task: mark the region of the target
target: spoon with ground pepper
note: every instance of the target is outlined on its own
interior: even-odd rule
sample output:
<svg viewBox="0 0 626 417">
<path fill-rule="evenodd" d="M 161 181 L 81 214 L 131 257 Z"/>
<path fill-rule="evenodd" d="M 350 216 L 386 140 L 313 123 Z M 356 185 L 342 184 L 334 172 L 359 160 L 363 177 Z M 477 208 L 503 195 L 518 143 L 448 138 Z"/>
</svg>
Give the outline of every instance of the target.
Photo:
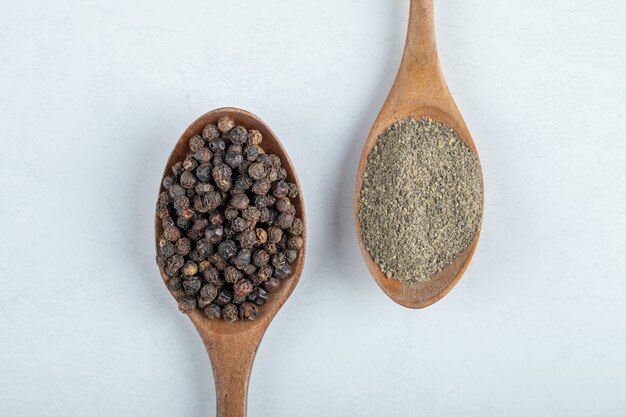
<svg viewBox="0 0 626 417">
<path fill-rule="evenodd" d="M 360 198 L 368 161 L 368 156 L 375 146 L 378 138 L 392 125 L 398 121 L 408 118 L 421 119 L 425 118 L 435 120 L 452 128 L 459 138 L 474 155 L 477 151 L 471 136 L 449 90 L 440 67 L 435 38 L 433 0 L 410 0 L 410 11 L 408 29 L 403 58 L 393 86 L 366 140 L 359 163 L 356 185 L 355 204 L 355 216 L 357 235 L 363 257 L 372 276 L 384 292 L 397 303 L 410 308 L 421 308 L 431 305 L 446 295 L 460 279 L 467 268 L 476 248 L 480 232 L 480 225 L 468 246 L 463 250 L 439 272 L 426 281 L 409 283 L 389 278 L 371 256 L 364 242 L 362 224 L 359 217 L 361 206 Z"/>
<path fill-rule="evenodd" d="M 217 417 L 245 417 L 246 413 L 247 391 L 250 373 L 258 346 L 268 326 L 276 314 L 295 288 L 302 272 L 305 257 L 306 237 L 304 202 L 301 192 L 292 202 L 297 217 L 302 220 L 303 228 L 302 235 L 303 243 L 296 258 L 291 265 L 291 276 L 283 280 L 279 288 L 272 293 L 267 303 L 263 306 L 257 319 L 253 321 L 241 320 L 230 323 L 223 320 L 209 320 L 199 308 L 189 313 L 189 317 L 201 336 L 211 361 L 215 381 L 217 402 Z M 217 123 L 221 118 L 228 116 L 238 125 L 259 131 L 263 137 L 263 148 L 266 153 L 277 155 L 281 160 L 282 166 L 287 172 L 286 180 L 300 188 L 296 172 L 285 150 L 272 130 L 260 119 L 252 113 L 236 108 L 222 108 L 208 112 L 191 124 L 175 145 L 165 167 L 162 181 L 170 172 L 175 163 L 184 159 L 188 151 L 189 141 L 194 135 L 200 134 L 205 126 Z M 163 232 L 161 218 L 155 216 L 155 233 L 157 252 L 159 239 Z M 167 283 L 169 276 L 160 268 L 163 280 Z"/>
</svg>

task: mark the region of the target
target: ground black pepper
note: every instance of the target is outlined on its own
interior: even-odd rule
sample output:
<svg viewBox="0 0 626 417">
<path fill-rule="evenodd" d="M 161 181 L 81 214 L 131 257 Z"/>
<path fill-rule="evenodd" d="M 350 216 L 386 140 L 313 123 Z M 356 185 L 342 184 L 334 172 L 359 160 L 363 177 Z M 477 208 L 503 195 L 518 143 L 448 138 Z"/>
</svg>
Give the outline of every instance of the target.
<svg viewBox="0 0 626 417">
<path fill-rule="evenodd" d="M 283 168 L 279 157 L 265 153 L 261 145 L 263 138 L 261 132 L 236 125 L 233 119 L 224 116 L 217 123 L 205 126 L 201 133 L 190 137 L 189 152 L 183 160 L 176 162 L 162 183 L 162 190 L 157 202 L 156 213 L 163 228 L 158 244 L 157 264 L 169 278 L 168 286 L 178 299 L 180 311 L 187 315 L 198 308 L 208 319 L 232 322 L 238 320 L 255 320 L 262 311 L 258 308 L 267 303 L 270 293 L 280 288 L 282 281 L 291 275 L 291 263 L 295 261 L 303 245 L 302 233 L 304 226 L 292 203 L 298 195 L 297 185 L 287 181 L 287 171 Z"/>
</svg>

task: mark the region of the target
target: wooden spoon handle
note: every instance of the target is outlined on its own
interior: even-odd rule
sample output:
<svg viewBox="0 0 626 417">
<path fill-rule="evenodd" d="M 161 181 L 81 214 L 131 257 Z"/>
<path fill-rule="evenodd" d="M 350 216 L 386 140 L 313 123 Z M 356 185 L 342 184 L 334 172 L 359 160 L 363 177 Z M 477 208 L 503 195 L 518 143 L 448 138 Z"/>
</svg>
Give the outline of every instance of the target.
<svg viewBox="0 0 626 417">
<path fill-rule="evenodd" d="M 247 394 L 249 379 L 255 355 L 265 329 L 261 329 L 261 333 L 257 329 L 237 334 L 213 335 L 204 341 L 212 365 L 216 389 L 217 407 L 217 417 L 245 417 L 247 408 Z"/>
<path fill-rule="evenodd" d="M 405 55 L 404 59 L 410 61 L 412 67 L 419 66 L 429 62 L 432 58 L 437 56 L 434 15 L 434 9 L 433 0 L 410 0 L 410 6 L 409 21 L 407 35 L 407 40 L 404 53 Z"/>
<path fill-rule="evenodd" d="M 434 0 L 410 0 L 410 10 L 406 42 L 403 57 L 395 83 L 390 94 L 387 110 L 391 110 L 398 115 L 403 113 L 401 108 L 414 109 L 416 105 L 427 107 L 440 107 L 448 101 L 451 96 L 440 68 L 436 43 L 434 13 Z"/>
</svg>

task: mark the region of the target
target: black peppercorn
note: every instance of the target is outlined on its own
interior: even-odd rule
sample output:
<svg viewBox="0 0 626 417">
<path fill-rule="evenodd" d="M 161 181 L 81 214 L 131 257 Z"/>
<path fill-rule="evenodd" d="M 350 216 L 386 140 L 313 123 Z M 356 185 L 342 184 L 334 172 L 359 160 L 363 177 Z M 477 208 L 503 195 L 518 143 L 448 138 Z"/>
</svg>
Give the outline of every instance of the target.
<svg viewBox="0 0 626 417">
<path fill-rule="evenodd" d="M 285 258 L 287 262 L 292 263 L 297 258 L 298 252 L 297 250 L 289 249 L 284 252 Z"/>
<path fill-rule="evenodd" d="M 237 304 L 235 305 L 240 305 L 246 301 L 248 297 L 244 296 L 240 296 L 234 293 L 232 303 Z"/>
<path fill-rule="evenodd" d="M 262 163 L 268 170 L 271 165 L 271 159 L 269 155 L 267 154 L 262 154 L 258 156 L 258 162 Z"/>
<path fill-rule="evenodd" d="M 221 314 L 221 307 L 215 304 L 211 304 L 205 308 L 204 311 L 205 314 L 208 319 L 213 320 L 220 319 L 222 315 Z"/>
<path fill-rule="evenodd" d="M 280 199 L 286 197 L 289 191 L 289 188 L 286 182 L 282 181 L 277 181 L 272 187 L 272 194 L 275 198 Z"/>
<path fill-rule="evenodd" d="M 193 261 L 188 261 L 184 264 L 183 269 L 183 274 L 188 277 L 190 277 L 196 275 L 198 271 L 198 267 L 196 263 Z"/>
<path fill-rule="evenodd" d="M 220 136 L 220 132 L 217 127 L 217 126 L 209 124 L 203 129 L 202 136 L 205 140 L 209 141 L 217 138 Z"/>
<path fill-rule="evenodd" d="M 156 262 L 158 267 L 161 268 L 165 266 L 166 265 L 167 257 L 164 256 L 159 254 L 159 255 L 156 256 Z"/>
<path fill-rule="evenodd" d="M 269 254 L 272 255 L 276 253 L 277 251 L 277 247 L 275 243 L 268 242 L 263 245 L 262 246 L 265 251 Z"/>
<path fill-rule="evenodd" d="M 206 213 L 214 209 L 214 203 L 211 198 L 210 194 L 203 194 L 194 198 L 193 205 L 194 210 L 200 213 Z"/>
<path fill-rule="evenodd" d="M 201 283 L 200 279 L 196 277 L 190 277 L 188 278 L 183 280 L 183 290 L 184 288 L 186 294 L 191 295 L 193 295 L 199 292 L 202 284 Z"/>
<path fill-rule="evenodd" d="M 200 262 L 202 259 L 197 250 L 193 250 L 186 256 L 191 260 L 196 262 Z"/>
<path fill-rule="evenodd" d="M 226 282 L 230 283 L 234 283 L 236 282 L 243 277 L 243 273 L 233 266 L 229 266 L 225 269 L 224 273 L 224 277 Z"/>
<path fill-rule="evenodd" d="M 246 296 L 251 293 L 254 289 L 254 287 L 251 281 L 247 279 L 240 279 L 234 284 L 233 289 L 234 293 L 240 296 Z"/>
<path fill-rule="evenodd" d="M 263 163 L 259 162 L 255 162 L 250 165 L 248 169 L 248 175 L 254 180 L 258 180 L 262 179 L 266 176 L 267 172 L 266 166 Z"/>
<path fill-rule="evenodd" d="M 189 208 L 190 204 L 189 198 L 186 196 L 177 196 L 179 197 L 175 197 L 173 202 L 173 206 L 176 211 L 181 211 L 187 208 Z"/>
<path fill-rule="evenodd" d="M 212 303 L 210 301 L 203 298 L 198 295 L 196 295 L 197 304 L 197 308 L 202 309 L 203 309 Z"/>
<path fill-rule="evenodd" d="M 249 207 L 242 211 L 242 217 L 251 224 L 258 222 L 260 218 L 260 211 L 255 207 Z"/>
<path fill-rule="evenodd" d="M 249 279 L 252 283 L 254 287 L 256 287 L 260 286 L 263 282 L 263 281 L 258 275 L 254 274 L 250 275 L 249 274 Z"/>
<path fill-rule="evenodd" d="M 178 291 L 182 289 L 182 280 L 179 276 L 175 276 L 175 277 L 170 278 L 168 282 L 168 288 L 173 291 Z"/>
<path fill-rule="evenodd" d="M 170 226 L 166 228 L 165 227 L 163 234 L 166 240 L 170 241 L 171 242 L 176 242 L 181 236 L 180 230 L 176 227 L 174 226 Z"/>
<path fill-rule="evenodd" d="M 242 210 L 246 209 L 248 206 L 250 201 L 247 195 L 243 194 L 239 194 L 241 195 L 236 195 L 231 198 L 230 203 L 231 206 L 237 209 Z"/>
<path fill-rule="evenodd" d="M 250 145 L 245 147 L 243 151 L 243 155 L 247 161 L 248 161 L 252 162 L 256 160 L 261 151 L 259 147 L 255 145 Z"/>
<path fill-rule="evenodd" d="M 222 282 L 222 280 L 220 277 L 219 271 L 215 268 L 208 268 L 210 269 L 206 269 L 203 273 L 203 277 L 207 282 L 208 283 L 217 287 L 221 286 Z"/>
<path fill-rule="evenodd" d="M 165 264 L 165 271 L 167 275 L 172 276 L 176 275 L 185 262 L 182 256 L 176 254 L 167 258 L 167 262 Z"/>
<path fill-rule="evenodd" d="M 220 243 L 218 247 L 218 253 L 222 258 L 226 260 L 230 258 L 236 254 L 237 252 L 237 248 L 235 242 L 229 239 Z"/>
<path fill-rule="evenodd" d="M 169 241 L 165 241 L 163 245 L 160 245 L 159 250 L 160 254 L 165 257 L 171 257 L 176 252 L 174 243 L 173 243 Z"/>
<path fill-rule="evenodd" d="M 221 133 L 226 133 L 228 132 L 235 127 L 235 123 L 233 119 L 232 118 L 228 116 L 224 116 L 218 120 L 217 127 Z"/>
<path fill-rule="evenodd" d="M 244 274 L 249 275 L 251 275 L 255 273 L 256 272 L 256 268 L 253 264 L 249 263 L 248 264 L 244 266 L 242 270 L 243 270 Z"/>
<path fill-rule="evenodd" d="M 212 175 L 213 165 L 210 163 L 204 163 L 199 166 L 196 170 L 196 175 L 199 181 L 209 181 L 212 179 Z"/>
<path fill-rule="evenodd" d="M 174 220 L 170 217 L 169 216 L 162 219 L 162 227 L 164 228 L 175 225 Z"/>
<path fill-rule="evenodd" d="M 256 227 L 255 232 L 257 239 L 257 244 L 261 245 L 267 242 L 267 238 L 268 238 L 266 230 L 265 230 L 261 228 L 257 228 Z"/>
<path fill-rule="evenodd" d="M 201 259 L 205 259 L 214 253 L 214 248 L 212 244 L 205 238 L 203 239 L 199 239 L 196 243 L 196 250 L 198 254 Z"/>
<path fill-rule="evenodd" d="M 205 237 L 209 243 L 214 244 L 216 244 L 220 243 L 222 239 L 224 234 L 224 230 L 222 226 L 220 225 L 212 225 L 208 227 L 207 228 L 205 232 Z"/>
<path fill-rule="evenodd" d="M 258 195 L 264 195 L 268 193 L 270 189 L 271 185 L 271 184 L 270 180 L 266 179 L 262 179 L 257 181 L 252 185 L 251 190 L 254 193 Z"/>
<path fill-rule="evenodd" d="M 264 281 L 270 278 L 273 274 L 273 267 L 270 265 L 264 265 L 258 268 L 257 274 L 261 280 L 262 281 Z"/>
<path fill-rule="evenodd" d="M 265 196 L 257 195 L 254 198 L 254 205 L 257 209 L 262 210 L 260 209 L 266 208 L 270 205 L 269 196 Z"/>
<path fill-rule="evenodd" d="M 227 322 L 233 322 L 237 320 L 238 318 L 238 309 L 236 305 L 232 304 L 228 304 L 223 307 L 222 311 L 222 315 L 223 319 Z"/>
<path fill-rule="evenodd" d="M 239 213 L 237 209 L 231 208 L 227 208 L 224 212 L 224 216 L 226 220 L 230 220 L 231 222 L 234 218 L 238 217 Z"/>
<path fill-rule="evenodd" d="M 290 206 L 291 206 L 291 203 L 289 199 L 285 197 L 276 200 L 275 206 L 278 212 L 283 213 L 288 211 Z"/>
<path fill-rule="evenodd" d="M 230 289 L 226 288 L 222 288 L 219 292 L 215 300 L 216 304 L 223 306 L 231 302 L 232 298 L 232 293 Z"/>
<path fill-rule="evenodd" d="M 274 224 L 282 229 L 287 229 L 291 227 L 293 223 L 294 218 L 292 214 L 286 213 L 282 213 L 277 216 L 277 217 L 274 222 Z"/>
<path fill-rule="evenodd" d="M 235 187 L 243 192 L 244 192 L 250 188 L 254 182 L 247 174 L 240 174 L 235 181 Z"/>
<path fill-rule="evenodd" d="M 298 189 L 296 185 L 292 183 L 289 183 L 289 191 L 288 196 L 291 198 L 296 198 L 298 195 Z"/>
<path fill-rule="evenodd" d="M 293 249 L 297 250 L 301 248 L 303 244 L 303 239 L 299 236 L 294 236 L 290 238 L 289 238 L 287 242 L 287 246 L 289 249 Z"/>
<path fill-rule="evenodd" d="M 259 210 L 260 212 L 259 221 L 267 224 L 270 218 L 270 212 L 268 208 L 266 207 L 264 207 Z"/>
<path fill-rule="evenodd" d="M 244 159 L 244 158 L 241 152 L 228 151 L 226 154 L 224 158 L 224 162 L 232 168 L 236 168 L 240 166 Z"/>
<path fill-rule="evenodd" d="M 201 182 L 196 185 L 194 189 L 196 193 L 201 194 L 209 193 L 215 189 L 212 184 L 205 182 Z"/>
<path fill-rule="evenodd" d="M 204 218 L 200 218 L 193 223 L 192 228 L 193 230 L 202 235 L 203 235 L 206 229 L 209 225 L 209 221 L 208 220 Z"/>
<path fill-rule="evenodd" d="M 202 287 L 200 291 L 200 297 L 210 302 L 214 300 L 217 296 L 218 292 L 218 290 L 216 286 L 211 284 L 207 284 L 203 286 Z"/>
<path fill-rule="evenodd" d="M 257 287 L 253 292 L 248 295 L 248 299 L 258 306 L 261 306 L 265 304 L 268 300 L 268 294 L 266 290 L 260 287 Z"/>
<path fill-rule="evenodd" d="M 271 258 L 271 263 L 274 268 L 278 268 L 286 264 L 286 260 L 283 253 L 275 253 Z"/>
<path fill-rule="evenodd" d="M 260 267 L 267 264 L 269 261 L 270 257 L 268 253 L 264 250 L 262 249 L 258 249 L 260 250 L 255 251 L 253 255 L 252 256 L 252 262 L 255 266 Z"/>
<path fill-rule="evenodd" d="M 280 281 L 276 278 L 271 277 L 263 285 L 265 289 L 268 293 L 274 292 L 275 290 L 279 288 L 280 284 Z"/>
<path fill-rule="evenodd" d="M 198 161 L 191 155 L 186 157 L 182 164 L 182 166 L 185 170 L 190 171 L 196 169 L 198 165 Z M 180 175 L 181 179 L 184 172 L 184 170 Z"/>
<path fill-rule="evenodd" d="M 262 140 L 262 134 L 257 130 L 249 130 L 248 133 L 248 143 L 252 145 L 257 145 L 261 144 Z"/>
<path fill-rule="evenodd" d="M 191 151 L 194 152 L 205 145 L 205 141 L 204 140 L 201 136 L 196 134 L 189 141 L 189 146 Z"/>
<path fill-rule="evenodd" d="M 243 269 L 244 267 L 250 263 L 251 255 L 250 249 L 244 248 L 240 250 L 239 250 L 235 256 L 230 259 L 230 261 L 235 267 L 239 269 Z"/>
<path fill-rule="evenodd" d="M 216 254 L 210 256 L 209 259 L 216 268 L 220 271 L 224 271 L 228 265 L 228 264 L 220 255 L 216 253 Z"/>
<path fill-rule="evenodd" d="M 218 212 L 214 212 L 210 214 L 209 218 L 209 222 L 213 225 L 218 225 L 222 224 L 224 220 L 224 216 L 220 213 Z"/>
<path fill-rule="evenodd" d="M 268 208 L 269 213 L 269 217 L 267 221 L 268 224 L 273 224 L 278 214 L 276 210 L 270 208 L 269 210 Z"/>
<path fill-rule="evenodd" d="M 172 198 L 175 198 L 179 196 L 184 196 L 186 192 L 185 190 L 180 184 L 176 183 L 177 184 L 172 185 L 169 190 L 169 193 Z"/>
<path fill-rule="evenodd" d="M 196 306 L 196 301 L 195 297 L 188 295 L 186 295 L 181 298 L 179 302 L 178 307 L 181 312 L 185 314 L 188 314 L 195 310 Z"/>
<path fill-rule="evenodd" d="M 169 210 L 165 207 L 157 207 L 156 213 L 159 218 L 162 219 L 163 219 L 169 216 L 170 215 Z"/>
<path fill-rule="evenodd" d="M 199 164 L 204 164 L 208 163 L 212 160 L 213 156 L 213 154 L 211 150 L 207 147 L 201 147 L 195 151 L 194 157 L 197 160 Z"/>
<path fill-rule="evenodd" d="M 175 180 L 173 176 L 166 176 L 163 180 L 162 185 L 163 183 L 163 187 L 167 190 L 169 190 L 175 182 Z"/>
<path fill-rule="evenodd" d="M 225 144 L 224 140 L 220 138 L 212 139 L 209 143 L 209 149 L 215 154 L 221 154 L 225 149 Z"/>
<path fill-rule="evenodd" d="M 240 126 L 236 126 L 236 127 L 229 131 L 227 136 L 230 141 L 234 144 L 238 145 L 242 145 L 247 141 L 248 133 L 247 131 L 244 127 Z"/>
<path fill-rule="evenodd" d="M 243 320 L 255 320 L 258 316 L 258 309 L 256 305 L 251 302 L 244 302 L 239 308 L 239 318 Z"/>
<path fill-rule="evenodd" d="M 211 263 L 207 260 L 205 259 L 201 261 L 199 261 L 198 266 L 198 271 L 202 273 L 211 267 Z"/>
<path fill-rule="evenodd" d="M 191 220 L 193 217 L 195 213 L 191 209 L 187 208 L 177 212 L 179 214 L 180 218 L 187 220 Z M 191 225 L 191 223 L 188 224 Z"/>
<path fill-rule="evenodd" d="M 175 247 L 175 251 L 180 255 L 184 256 L 188 254 L 191 250 L 191 241 L 187 238 L 181 238 L 176 242 Z"/>
<path fill-rule="evenodd" d="M 171 169 L 175 177 L 181 176 L 180 175 L 182 172 L 183 171 L 182 162 L 178 162 L 174 164 L 173 165 Z"/>
<path fill-rule="evenodd" d="M 296 217 L 293 221 L 292 225 L 289 229 L 289 233 L 293 235 L 301 235 L 304 229 L 304 225 L 301 219 L 297 218 Z"/>
<path fill-rule="evenodd" d="M 283 231 L 280 227 L 272 226 L 268 228 L 267 232 L 268 238 L 268 242 L 273 243 L 278 243 L 282 237 L 283 235 Z"/>
<path fill-rule="evenodd" d="M 236 217 L 231 223 L 231 227 L 234 232 L 241 232 L 247 228 L 247 221 L 240 217 Z"/>
<path fill-rule="evenodd" d="M 285 263 L 278 267 L 275 267 L 274 272 L 274 277 L 281 280 L 288 278 L 291 273 L 291 269 L 288 263 L 285 262 Z"/>
<path fill-rule="evenodd" d="M 232 171 L 230 167 L 228 165 L 224 164 L 220 164 L 213 167 L 212 174 L 213 178 L 219 186 L 219 182 L 226 180 L 230 180 L 230 179 L 232 175 Z"/>
<path fill-rule="evenodd" d="M 194 174 L 190 171 L 185 170 L 182 174 L 180 180 L 180 184 L 183 188 L 187 189 L 191 189 L 194 188 L 197 183 L 197 179 Z"/>
<path fill-rule="evenodd" d="M 256 244 L 257 240 L 257 236 L 255 232 L 251 230 L 245 230 L 238 235 L 238 240 L 242 248 L 251 248 Z"/>
<path fill-rule="evenodd" d="M 273 167 L 268 170 L 267 178 L 270 182 L 273 182 L 277 180 L 278 178 L 278 172 L 277 168 Z"/>
</svg>

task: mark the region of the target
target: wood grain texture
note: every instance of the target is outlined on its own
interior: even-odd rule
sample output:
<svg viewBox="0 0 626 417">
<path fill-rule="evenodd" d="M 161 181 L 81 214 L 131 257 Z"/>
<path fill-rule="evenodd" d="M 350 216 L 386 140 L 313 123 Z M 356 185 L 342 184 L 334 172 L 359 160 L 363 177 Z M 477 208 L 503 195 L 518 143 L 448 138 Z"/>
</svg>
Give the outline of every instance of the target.
<svg viewBox="0 0 626 417">
<path fill-rule="evenodd" d="M 280 288 L 271 294 L 267 304 L 259 308 L 259 317 L 254 321 L 237 321 L 231 324 L 221 320 L 212 321 L 207 319 L 200 310 L 195 310 L 189 316 L 200 335 L 209 355 L 213 370 L 216 388 L 218 417 L 246 417 L 246 407 L 248 383 L 255 355 L 265 331 L 276 314 L 295 288 L 302 273 L 306 251 L 306 221 L 302 191 L 294 167 L 285 150 L 276 136 L 264 122 L 252 113 L 236 108 L 220 108 L 207 113 L 196 120 L 183 134 L 176 144 L 165 166 L 163 177 L 170 174 L 172 165 L 178 161 L 182 161 L 188 152 L 188 141 L 195 134 L 200 134 L 206 124 L 216 124 L 218 119 L 227 115 L 234 119 L 236 124 L 260 131 L 263 136 L 262 148 L 267 152 L 280 156 L 282 165 L 287 172 L 287 181 L 295 183 L 300 190 L 299 196 L 292 200 L 297 217 L 301 218 L 305 227 L 302 236 L 304 243 L 297 258 L 292 265 L 292 276 L 281 283 Z M 162 232 L 161 221 L 155 215 L 155 243 L 158 247 L 158 239 Z M 165 283 L 169 280 L 162 267 L 160 273 Z M 165 191 L 162 185 L 159 192 Z M 176 297 L 182 294 L 171 293 Z"/>
<path fill-rule="evenodd" d="M 462 141 L 477 155 L 476 148 L 469 131 L 452 97 L 440 67 L 435 38 L 433 0 L 411 0 L 408 29 L 404 53 L 396 78 L 389 94 L 373 126 L 365 143 L 360 160 L 357 174 L 355 200 L 355 217 L 358 242 L 367 267 L 373 277 L 382 290 L 397 303 L 410 308 L 421 308 L 431 305 L 446 295 L 459 280 L 467 268 L 475 251 L 480 233 L 479 229 L 469 247 L 464 251 L 450 264 L 428 282 L 408 285 L 397 280 L 386 278 L 363 244 L 359 215 L 360 205 L 359 197 L 363 182 L 362 178 L 367 164 L 367 158 L 379 135 L 395 122 L 408 117 L 420 118 L 427 117 L 448 125 L 456 131 Z"/>
</svg>

